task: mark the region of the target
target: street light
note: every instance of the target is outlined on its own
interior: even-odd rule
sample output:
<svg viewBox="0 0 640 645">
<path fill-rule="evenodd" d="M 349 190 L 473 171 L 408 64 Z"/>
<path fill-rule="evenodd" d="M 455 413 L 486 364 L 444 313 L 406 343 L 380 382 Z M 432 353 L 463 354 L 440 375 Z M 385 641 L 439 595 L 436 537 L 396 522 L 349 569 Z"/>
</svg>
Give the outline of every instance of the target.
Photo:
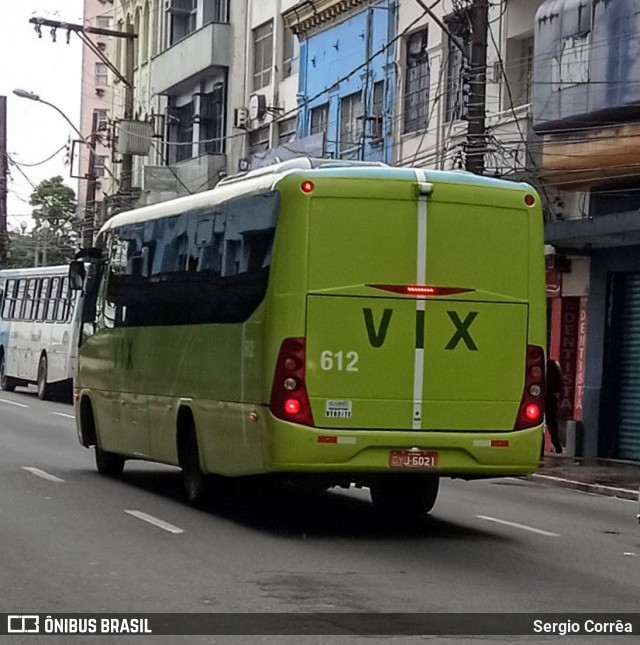
<svg viewBox="0 0 640 645">
<path fill-rule="evenodd" d="M 22 89 L 17 88 L 12 91 L 16 96 L 42 103 L 49 106 L 58 112 L 68 123 L 84 143 L 90 146 L 90 142 L 84 137 L 80 131 L 63 111 L 55 105 L 43 99 L 38 95 L 32 92 Z"/>
<path fill-rule="evenodd" d="M 93 232 L 95 213 L 95 201 L 96 179 L 93 169 L 93 161 L 89 161 L 90 174 L 87 175 L 87 200 L 85 204 L 85 213 L 82 224 L 83 230 L 83 245 L 88 247 L 92 245 L 93 241 Z M 72 128 L 78 136 L 81 141 L 88 147 L 91 152 L 93 159 L 97 153 L 95 144 L 96 136 L 95 132 L 88 138 L 84 136 L 64 112 L 54 104 L 42 99 L 39 95 L 26 90 L 17 88 L 12 91 L 16 96 L 42 103 L 52 108 L 62 116 Z M 112 173 L 106 168 L 109 175 L 114 178 Z M 86 204 L 91 204 L 90 208 Z"/>
</svg>

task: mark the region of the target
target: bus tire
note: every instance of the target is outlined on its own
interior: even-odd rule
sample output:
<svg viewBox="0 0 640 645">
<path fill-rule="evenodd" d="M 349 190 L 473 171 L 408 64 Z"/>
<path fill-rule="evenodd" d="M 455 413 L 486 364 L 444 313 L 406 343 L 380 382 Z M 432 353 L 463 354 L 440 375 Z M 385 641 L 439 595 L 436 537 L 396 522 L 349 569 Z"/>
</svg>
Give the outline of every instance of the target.
<svg viewBox="0 0 640 645">
<path fill-rule="evenodd" d="M 370 496 L 376 510 L 383 515 L 392 519 L 407 520 L 416 520 L 421 518 L 432 510 L 435 504 L 439 488 L 439 478 L 434 476 L 425 479 L 409 480 L 396 479 L 390 480 L 382 480 L 371 485 L 370 490 Z"/>
<path fill-rule="evenodd" d="M 43 353 L 38 364 L 37 377 L 37 395 L 40 400 L 50 400 L 52 388 L 47 382 L 48 365 L 47 356 Z"/>
<path fill-rule="evenodd" d="M 121 476 L 124 468 L 125 458 L 121 455 L 103 450 L 97 445 L 95 447 L 95 457 L 96 467 L 99 473 L 106 476 L 116 478 Z"/>
<path fill-rule="evenodd" d="M 201 506 L 207 497 L 208 489 L 208 477 L 202 470 L 200 463 L 200 458 L 196 433 L 194 429 L 190 429 L 185 438 L 181 458 L 183 494 L 187 503 L 192 506 L 197 507 Z"/>
<path fill-rule="evenodd" d="M 5 375 L 5 359 L 4 352 L 0 350 L 0 388 L 4 391 L 11 392 L 15 390 L 16 384 L 15 380 Z"/>
</svg>

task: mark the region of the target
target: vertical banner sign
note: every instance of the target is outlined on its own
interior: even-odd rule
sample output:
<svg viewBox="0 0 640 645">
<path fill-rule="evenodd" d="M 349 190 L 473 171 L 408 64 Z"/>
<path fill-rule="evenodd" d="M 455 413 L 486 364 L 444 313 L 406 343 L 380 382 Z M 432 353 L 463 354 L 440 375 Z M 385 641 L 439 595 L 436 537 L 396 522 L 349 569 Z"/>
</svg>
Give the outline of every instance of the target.
<svg viewBox="0 0 640 645">
<path fill-rule="evenodd" d="M 587 324 L 587 313 L 588 297 L 584 296 L 580 298 L 578 320 L 577 348 L 575 386 L 574 408 L 573 419 L 581 421 L 583 409 L 582 407 L 584 391 L 586 364 Z"/>
<path fill-rule="evenodd" d="M 573 418 L 576 380 L 576 367 L 578 343 L 578 328 L 580 308 L 580 297 L 564 297 L 562 301 L 561 332 L 559 360 L 561 366 L 563 383 L 561 391 L 559 408 L 562 415 L 566 418 Z"/>
</svg>

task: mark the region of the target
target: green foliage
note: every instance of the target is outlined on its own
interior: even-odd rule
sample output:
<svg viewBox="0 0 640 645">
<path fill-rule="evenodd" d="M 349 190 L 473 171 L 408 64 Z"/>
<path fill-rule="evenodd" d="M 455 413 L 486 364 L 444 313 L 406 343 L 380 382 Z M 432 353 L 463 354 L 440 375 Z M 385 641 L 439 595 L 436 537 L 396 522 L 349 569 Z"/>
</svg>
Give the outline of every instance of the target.
<svg viewBox="0 0 640 645">
<path fill-rule="evenodd" d="M 72 259 L 76 249 L 76 241 L 79 236 L 79 222 L 76 212 L 76 198 L 74 190 L 64 184 L 61 175 L 42 181 L 31 195 L 30 203 L 33 208 L 32 216 L 35 223 L 34 229 L 27 233 L 9 232 L 9 255 L 7 267 L 18 268 L 42 265 L 53 265 L 66 264 Z"/>
</svg>

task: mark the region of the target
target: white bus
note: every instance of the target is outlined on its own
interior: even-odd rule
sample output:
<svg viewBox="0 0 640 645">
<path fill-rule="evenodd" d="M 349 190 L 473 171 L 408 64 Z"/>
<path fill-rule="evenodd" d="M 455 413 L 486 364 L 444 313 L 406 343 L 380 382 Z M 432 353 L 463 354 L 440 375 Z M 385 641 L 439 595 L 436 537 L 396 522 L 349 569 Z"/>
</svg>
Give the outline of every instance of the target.
<svg viewBox="0 0 640 645">
<path fill-rule="evenodd" d="M 44 400 L 61 396 L 70 396 L 73 374 L 75 367 L 74 318 L 78 294 L 70 291 L 68 287 L 68 265 L 58 266 L 0 270 L 0 387 L 6 391 L 12 391 L 18 386 L 36 384 L 39 398 Z"/>
</svg>

